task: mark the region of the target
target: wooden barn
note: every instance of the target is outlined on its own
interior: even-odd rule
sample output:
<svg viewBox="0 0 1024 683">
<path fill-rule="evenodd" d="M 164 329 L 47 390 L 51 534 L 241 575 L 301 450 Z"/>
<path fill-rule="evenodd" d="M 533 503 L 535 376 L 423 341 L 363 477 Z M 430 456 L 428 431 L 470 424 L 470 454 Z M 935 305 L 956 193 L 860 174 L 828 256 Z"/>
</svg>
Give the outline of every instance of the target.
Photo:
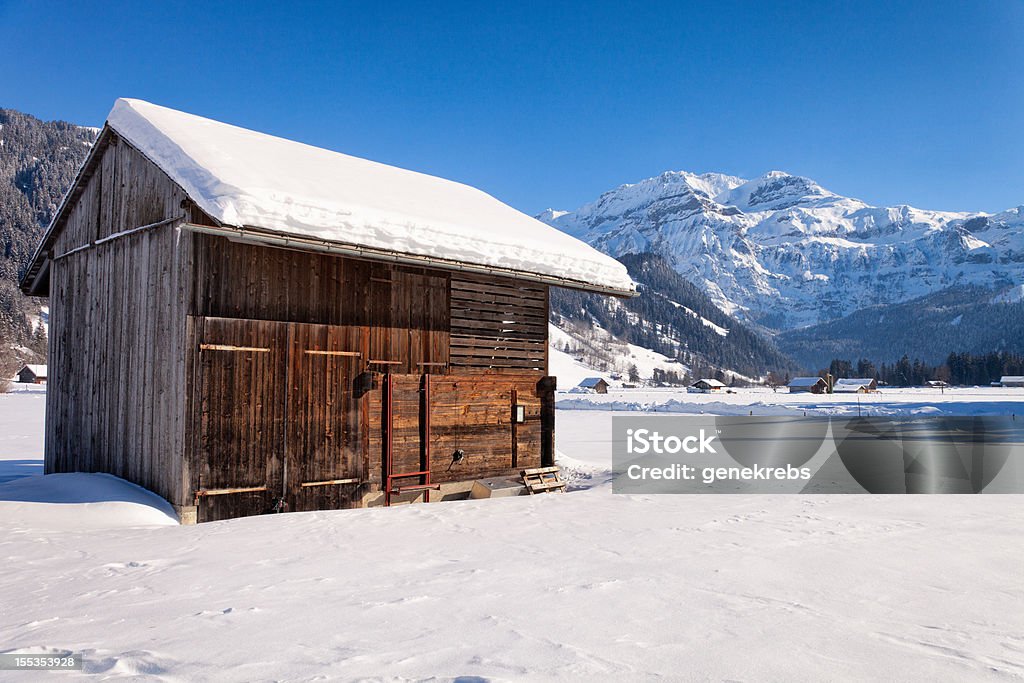
<svg viewBox="0 0 1024 683">
<path fill-rule="evenodd" d="M 721 392 L 726 386 L 724 383 L 716 379 L 710 378 L 702 378 L 691 384 L 688 388 L 688 393 L 708 393 Z"/>
<path fill-rule="evenodd" d="M 609 385 L 607 381 L 600 377 L 589 377 L 582 380 L 577 386 L 582 389 L 591 391 L 600 394 L 608 394 Z"/>
<path fill-rule="evenodd" d="M 878 391 L 877 379 L 871 378 L 844 378 L 836 380 L 833 389 L 833 393 L 873 393 Z"/>
<path fill-rule="evenodd" d="M 18 383 L 44 384 L 47 380 L 48 372 L 46 365 L 40 365 L 30 364 L 22 367 L 17 373 Z"/>
<path fill-rule="evenodd" d="M 804 393 L 821 394 L 828 393 L 828 386 L 826 380 L 821 377 L 794 377 L 788 384 L 789 393 Z"/>
<path fill-rule="evenodd" d="M 554 464 L 554 379 L 547 372 L 548 287 L 559 286 L 620 296 L 636 293 L 623 265 L 469 186 L 277 138 L 135 100 L 118 100 L 73 186 L 59 208 L 21 283 L 24 293 L 51 298 L 45 472 L 107 472 L 144 486 L 172 502 L 184 523 L 280 511 L 332 509 L 465 496 L 475 480 Z"/>
</svg>

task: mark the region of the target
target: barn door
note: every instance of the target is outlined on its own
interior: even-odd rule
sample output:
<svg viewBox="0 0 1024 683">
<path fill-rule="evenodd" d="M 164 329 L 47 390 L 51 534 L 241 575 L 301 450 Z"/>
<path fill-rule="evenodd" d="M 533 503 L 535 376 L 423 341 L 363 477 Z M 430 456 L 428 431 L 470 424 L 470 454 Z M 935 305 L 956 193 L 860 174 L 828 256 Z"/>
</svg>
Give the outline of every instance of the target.
<svg viewBox="0 0 1024 683">
<path fill-rule="evenodd" d="M 199 522 L 257 514 L 274 509 L 281 497 L 285 448 L 285 365 L 284 361 L 286 325 L 262 321 L 215 318 L 197 318 L 195 331 L 198 349 L 196 417 L 199 429 L 194 429 L 198 457 L 194 459 L 193 479 Z"/>
<path fill-rule="evenodd" d="M 382 476 L 385 492 L 385 505 L 389 505 L 403 493 L 423 494 L 429 502 L 429 491 L 439 488 L 431 480 L 430 422 L 431 390 L 432 383 L 430 374 L 386 374 L 382 384 L 382 414 L 381 419 L 383 431 Z"/>
<path fill-rule="evenodd" d="M 360 351 L 361 337 L 359 329 L 324 325 L 292 324 L 289 328 L 288 387 L 288 420 L 286 474 L 288 509 L 296 511 L 350 508 L 365 482 L 365 467 L 360 429 L 361 401 L 356 394 L 355 381 L 363 365 Z"/>
</svg>

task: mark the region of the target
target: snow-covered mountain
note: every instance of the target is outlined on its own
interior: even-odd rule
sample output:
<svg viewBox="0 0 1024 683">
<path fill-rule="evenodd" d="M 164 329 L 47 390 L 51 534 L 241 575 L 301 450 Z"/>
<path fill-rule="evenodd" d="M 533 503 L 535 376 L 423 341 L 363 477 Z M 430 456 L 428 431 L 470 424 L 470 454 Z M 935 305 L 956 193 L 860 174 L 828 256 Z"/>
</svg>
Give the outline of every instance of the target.
<svg viewBox="0 0 1024 683">
<path fill-rule="evenodd" d="M 833 193 L 807 178 L 774 171 L 752 180 L 714 173 L 669 172 L 606 192 L 596 200 L 572 212 L 546 211 L 538 217 L 614 256 L 651 251 L 667 259 L 680 274 L 705 289 L 719 307 L 740 319 L 750 320 L 771 329 L 784 330 L 836 319 L 870 306 L 903 302 L 955 286 L 979 285 L 999 292 L 1024 284 L 1024 206 L 993 214 L 928 211 L 907 206 L 879 207 Z"/>
</svg>

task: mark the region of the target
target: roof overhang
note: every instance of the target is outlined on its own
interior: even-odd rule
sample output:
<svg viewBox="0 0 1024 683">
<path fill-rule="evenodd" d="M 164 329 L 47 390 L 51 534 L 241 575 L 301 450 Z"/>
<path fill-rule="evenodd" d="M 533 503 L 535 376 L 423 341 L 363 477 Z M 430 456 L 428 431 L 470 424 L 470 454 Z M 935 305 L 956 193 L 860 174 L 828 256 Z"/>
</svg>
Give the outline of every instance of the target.
<svg viewBox="0 0 1024 683">
<path fill-rule="evenodd" d="M 221 236 L 237 242 L 256 244 L 303 251 L 314 251 L 340 254 L 359 258 L 453 271 L 499 276 L 623 298 L 631 298 L 640 294 L 634 289 L 624 289 L 561 276 L 467 262 L 431 255 L 420 255 L 275 231 L 257 226 L 233 226 L 220 224 L 217 220 L 207 216 L 215 225 L 186 224 L 180 227 L 197 232 Z M 49 296 L 49 275 L 55 241 L 67 218 L 69 211 L 82 195 L 104 152 L 112 142 L 134 146 L 114 130 L 109 124 L 105 124 L 54 215 L 19 284 L 23 293 L 32 296 Z"/>
<path fill-rule="evenodd" d="M 638 296 L 638 291 L 607 287 L 577 280 L 518 270 L 502 268 L 439 258 L 378 249 L 363 246 L 294 235 L 267 230 L 253 226 L 237 227 L 224 225 L 216 226 L 185 223 L 181 228 L 200 233 L 224 237 L 234 242 L 311 252 L 324 252 L 371 260 L 452 271 L 506 277 L 583 291 L 625 298 Z"/>
</svg>

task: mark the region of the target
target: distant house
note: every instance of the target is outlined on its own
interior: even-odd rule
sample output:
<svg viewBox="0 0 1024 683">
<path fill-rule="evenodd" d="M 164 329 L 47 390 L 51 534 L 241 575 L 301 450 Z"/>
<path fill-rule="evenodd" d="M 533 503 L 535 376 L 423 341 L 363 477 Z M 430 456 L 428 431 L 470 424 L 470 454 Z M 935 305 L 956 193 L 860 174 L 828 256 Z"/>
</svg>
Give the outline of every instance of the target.
<svg viewBox="0 0 1024 683">
<path fill-rule="evenodd" d="M 949 386 L 947 382 L 940 380 L 930 380 L 925 383 L 931 388 L 945 388 Z"/>
<path fill-rule="evenodd" d="M 1024 387 L 1024 376 L 1003 376 L 1000 381 L 1001 386 L 1006 387 Z"/>
<path fill-rule="evenodd" d="M 850 379 L 840 379 L 835 382 L 833 389 L 833 393 L 869 393 L 878 391 L 876 379 L 860 378 L 854 379 Z"/>
<path fill-rule="evenodd" d="M 594 393 L 605 394 L 608 392 L 609 385 L 607 381 L 599 377 L 590 377 L 581 381 L 578 385 L 580 388 L 592 390 Z"/>
<path fill-rule="evenodd" d="M 26 365 L 17 373 L 18 383 L 35 384 L 42 384 L 46 382 L 47 378 L 47 365 Z"/>
<path fill-rule="evenodd" d="M 708 379 L 704 378 L 695 382 L 688 388 L 688 392 L 693 393 L 709 393 L 721 391 L 726 385 L 722 382 L 715 379 Z"/>
<path fill-rule="evenodd" d="M 788 386 L 790 393 L 805 393 L 822 394 L 827 392 L 827 384 L 824 378 L 818 377 L 797 377 L 792 379 Z"/>
</svg>

